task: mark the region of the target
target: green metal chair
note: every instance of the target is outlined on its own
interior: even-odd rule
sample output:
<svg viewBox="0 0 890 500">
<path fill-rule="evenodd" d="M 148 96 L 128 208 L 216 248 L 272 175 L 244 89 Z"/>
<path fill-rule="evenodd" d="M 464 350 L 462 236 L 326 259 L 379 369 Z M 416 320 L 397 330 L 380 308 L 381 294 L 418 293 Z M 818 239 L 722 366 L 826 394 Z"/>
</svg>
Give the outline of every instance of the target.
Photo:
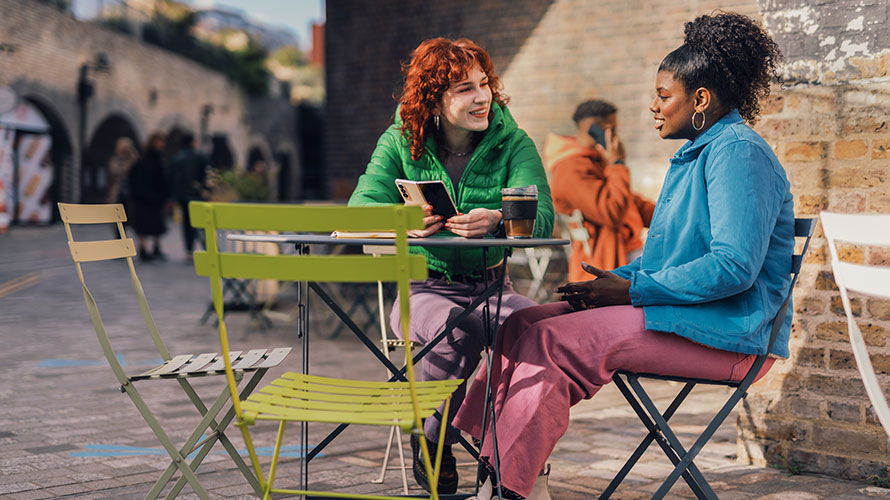
<svg viewBox="0 0 890 500">
<path fill-rule="evenodd" d="M 224 352 L 229 350 L 223 307 L 222 282 L 224 278 L 271 279 L 294 281 L 354 283 L 384 281 L 396 281 L 401 297 L 409 296 L 409 281 L 426 279 L 427 268 L 424 256 L 408 254 L 407 230 L 422 227 L 422 211 L 417 207 L 405 207 L 400 205 L 356 208 L 346 207 L 192 202 L 189 207 L 192 224 L 207 231 L 208 250 L 194 254 L 197 274 L 210 278 L 212 295 L 219 320 L 220 343 Z M 462 380 L 415 382 L 410 343 L 405 350 L 407 382 L 383 382 L 337 379 L 292 372 L 285 374 L 246 399 L 239 398 L 230 364 L 226 365 L 237 421 L 266 499 L 274 493 L 341 498 L 387 499 L 399 497 L 273 488 L 287 422 L 316 422 L 386 426 L 399 426 L 402 430 L 419 436 L 427 474 L 431 479 L 431 499 L 438 499 L 436 487 L 440 466 L 444 436 L 440 436 L 434 467 L 422 429 L 421 419 L 431 416 L 442 403 L 446 414 L 452 393 Z M 381 229 L 396 230 L 396 253 L 392 255 L 285 255 L 235 254 L 220 251 L 213 236 L 220 230 L 249 230 L 328 234 L 334 231 L 368 231 Z M 268 475 L 264 475 L 249 428 L 262 420 L 278 422 L 278 431 Z M 401 319 L 404 332 L 409 328 L 409 300 L 401 301 Z"/>
<path fill-rule="evenodd" d="M 126 237 L 123 223 L 127 220 L 123 204 L 83 205 L 58 203 L 60 214 L 65 226 L 70 249 L 81 284 L 87 308 L 103 352 L 120 385 L 120 389 L 128 395 L 171 458 L 171 463 L 145 497 L 156 499 L 178 470 L 181 475 L 165 498 L 175 498 L 187 482 L 201 499 L 208 499 L 209 495 L 198 479 L 194 472 L 218 440 L 257 492 L 261 491 L 259 483 L 224 432 L 235 415 L 234 408 L 229 408 L 220 420 L 216 420 L 230 398 L 230 388 L 226 386 L 208 408 L 189 382 L 191 378 L 226 374 L 225 367 L 231 367 L 232 380 L 240 382 L 246 373 L 254 373 L 240 390 L 242 397 L 246 397 L 258 384 L 267 371 L 281 363 L 291 350 L 290 348 L 260 349 L 232 352 L 223 360 L 221 355 L 214 353 L 172 355 L 164 344 L 153 318 L 141 283 L 136 274 L 132 258 L 137 254 L 133 239 Z M 127 374 L 118 358 L 100 315 L 97 302 L 85 282 L 83 263 L 125 259 L 142 316 L 152 342 L 164 363 L 137 375 Z M 167 379 L 177 381 L 202 418 L 182 447 L 176 447 L 136 388 L 135 382 L 145 383 Z M 75 241 L 72 225 L 117 224 L 119 238 L 94 241 Z M 103 266 L 104 276 L 123 270 L 119 265 Z M 195 453 L 191 461 L 186 458 Z"/>
</svg>

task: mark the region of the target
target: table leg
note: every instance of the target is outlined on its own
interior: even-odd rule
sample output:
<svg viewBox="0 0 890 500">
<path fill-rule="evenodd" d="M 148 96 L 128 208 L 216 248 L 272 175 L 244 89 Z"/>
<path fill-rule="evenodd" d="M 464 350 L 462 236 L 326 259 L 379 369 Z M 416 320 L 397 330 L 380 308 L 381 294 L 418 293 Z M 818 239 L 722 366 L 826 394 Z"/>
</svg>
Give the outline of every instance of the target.
<svg viewBox="0 0 890 500">
<path fill-rule="evenodd" d="M 482 436 L 480 443 L 480 453 L 484 441 L 486 421 L 490 411 L 495 475 L 495 482 L 498 486 L 496 490 L 498 499 L 502 499 L 499 453 L 496 433 L 495 412 L 491 382 L 491 351 L 496 343 L 497 329 L 492 333 L 489 303 L 486 296 L 486 302 L 483 308 L 483 318 L 485 337 L 486 385 L 483 411 Z M 499 286 L 495 320 L 497 325 L 499 320 L 505 275 L 507 254 L 505 254 L 500 276 L 495 281 Z M 488 272 L 483 272 L 485 286 L 488 288 Z M 487 263 L 486 254 L 486 248 L 482 247 L 483 263 Z M 480 478 L 477 471 L 477 493 L 479 488 Z"/>
</svg>

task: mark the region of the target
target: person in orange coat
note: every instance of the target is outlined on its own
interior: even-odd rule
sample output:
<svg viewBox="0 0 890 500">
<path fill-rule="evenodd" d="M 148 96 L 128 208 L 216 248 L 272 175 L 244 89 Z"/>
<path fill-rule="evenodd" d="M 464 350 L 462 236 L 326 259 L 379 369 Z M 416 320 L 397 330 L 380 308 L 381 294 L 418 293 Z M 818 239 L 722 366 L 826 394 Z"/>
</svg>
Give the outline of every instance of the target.
<svg viewBox="0 0 890 500">
<path fill-rule="evenodd" d="M 630 191 L 630 174 L 624 163 L 624 149 L 617 135 L 616 107 L 605 101 L 591 100 L 580 103 L 573 116 L 577 132 L 573 138 L 549 133 L 544 147 L 544 161 L 550 172 L 550 184 L 555 212 L 569 214 L 579 209 L 583 217 L 583 225 L 590 236 L 588 243 L 589 254 L 581 241 L 573 241 L 569 264 L 569 281 L 583 281 L 591 278 L 581 267 L 582 261 L 604 270 L 610 270 L 632 261 L 642 253 L 641 229 L 649 226 L 655 207 L 654 203 Z M 597 134 L 604 144 L 597 144 Z"/>
</svg>

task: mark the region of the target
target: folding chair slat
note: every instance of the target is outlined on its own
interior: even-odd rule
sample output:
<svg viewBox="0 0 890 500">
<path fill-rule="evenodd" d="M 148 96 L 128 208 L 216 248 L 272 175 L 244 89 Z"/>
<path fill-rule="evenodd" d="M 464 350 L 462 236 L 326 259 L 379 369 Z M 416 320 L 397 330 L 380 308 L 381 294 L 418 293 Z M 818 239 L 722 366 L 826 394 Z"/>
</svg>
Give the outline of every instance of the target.
<svg viewBox="0 0 890 500">
<path fill-rule="evenodd" d="M 68 224 L 91 224 L 106 223 L 127 222 L 127 217 L 124 208 L 122 204 L 78 204 L 58 203 L 61 219 Z"/>
<path fill-rule="evenodd" d="M 95 241 L 70 242 L 69 247 L 72 257 L 75 262 L 93 262 L 97 261 L 131 257 L 136 256 L 136 250 L 134 242 L 131 238 L 122 239 Z"/>
<path fill-rule="evenodd" d="M 286 357 L 290 352 L 292 348 L 277 348 L 268 353 L 266 357 L 255 367 L 261 369 L 268 368 L 272 368 L 279 365 Z"/>
<path fill-rule="evenodd" d="M 837 271 L 835 279 L 849 290 L 867 295 L 886 299 L 890 299 L 890 268 L 884 267 L 870 266 L 838 261 L 833 263 Z"/>
<path fill-rule="evenodd" d="M 858 244 L 878 246 L 890 246 L 890 215 L 886 214 L 837 214 L 823 211 L 820 215 L 824 232 L 830 234 L 833 240 L 842 241 Z"/>
<path fill-rule="evenodd" d="M 233 366 L 233 369 L 238 370 L 243 370 L 247 369 L 252 368 L 254 364 L 261 359 L 266 352 L 266 349 L 255 349 L 249 351 L 239 360 L 237 360 Z"/>
<path fill-rule="evenodd" d="M 193 356 L 192 354 L 185 354 L 183 355 L 177 355 L 163 364 L 139 375 L 142 377 L 150 377 L 168 374 L 176 371 L 187 363 Z"/>
<path fill-rule="evenodd" d="M 219 254 L 219 272 L 223 278 L 269 279 L 283 281 L 357 282 L 367 282 L 370 275 L 374 280 L 391 281 L 396 279 L 398 271 L 396 256 L 333 255 L 313 255 L 307 256 L 283 255 L 241 254 L 223 252 Z M 422 280 L 427 278 L 427 268 L 424 258 L 419 255 L 410 255 L 409 278 L 413 280 Z M 211 271 L 209 258 L 206 252 L 201 251 L 194 254 L 195 267 L 199 275 L 208 276 Z"/>
<path fill-rule="evenodd" d="M 376 413 L 386 413 L 391 411 L 410 410 L 413 401 L 408 393 L 407 397 L 395 398 L 388 398 L 382 399 L 373 397 L 341 399 L 331 401 L 314 399 L 295 398 L 280 394 L 274 394 L 264 391 L 253 394 L 247 401 L 262 402 L 294 408 L 311 409 L 334 411 L 364 412 L 372 415 Z M 420 408 L 432 409 L 437 407 L 441 401 L 433 398 L 420 399 Z"/>
<path fill-rule="evenodd" d="M 334 386 L 357 387 L 376 387 L 381 383 L 378 381 L 369 381 L 326 377 L 292 372 L 285 372 L 279 380 L 284 379 L 296 381 L 303 383 L 314 383 Z M 444 384 L 448 386 L 452 385 L 457 386 L 462 382 L 455 380 L 439 380 L 435 381 L 419 381 L 414 384 L 419 391 L 425 387 L 433 387 Z M 409 387 L 409 382 L 387 382 L 394 387 Z"/>
<path fill-rule="evenodd" d="M 206 366 L 210 364 L 213 360 L 217 358 L 217 353 L 202 353 L 194 357 L 185 365 L 178 370 L 179 373 L 197 373 L 204 372 L 207 370 L 201 370 Z"/>
<path fill-rule="evenodd" d="M 224 356 L 220 354 L 213 363 L 204 368 L 204 371 L 211 372 L 220 371 L 224 370 L 225 366 L 225 361 Z M 233 362 L 241 355 L 242 351 L 230 351 L 229 356 L 230 362 Z"/>
</svg>

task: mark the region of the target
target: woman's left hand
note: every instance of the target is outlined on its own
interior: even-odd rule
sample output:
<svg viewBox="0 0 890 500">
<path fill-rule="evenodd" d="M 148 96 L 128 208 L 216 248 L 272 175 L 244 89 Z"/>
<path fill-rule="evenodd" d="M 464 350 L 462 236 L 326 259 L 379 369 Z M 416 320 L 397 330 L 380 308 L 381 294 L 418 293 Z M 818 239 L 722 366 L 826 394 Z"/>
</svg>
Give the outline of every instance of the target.
<svg viewBox="0 0 890 500">
<path fill-rule="evenodd" d="M 482 237 L 496 229 L 502 217 L 501 211 L 495 210 L 491 210 L 483 208 L 474 208 L 466 214 L 461 214 L 453 216 L 446 221 L 445 228 L 455 234 L 469 238 L 478 237 Z"/>
<path fill-rule="evenodd" d="M 590 281 L 569 283 L 556 289 L 557 293 L 563 294 L 559 300 L 568 301 L 576 311 L 597 307 L 632 304 L 629 292 L 630 281 L 622 278 L 610 272 L 601 270 L 583 262 L 582 267 L 585 271 L 594 275 L 597 279 Z"/>
</svg>

